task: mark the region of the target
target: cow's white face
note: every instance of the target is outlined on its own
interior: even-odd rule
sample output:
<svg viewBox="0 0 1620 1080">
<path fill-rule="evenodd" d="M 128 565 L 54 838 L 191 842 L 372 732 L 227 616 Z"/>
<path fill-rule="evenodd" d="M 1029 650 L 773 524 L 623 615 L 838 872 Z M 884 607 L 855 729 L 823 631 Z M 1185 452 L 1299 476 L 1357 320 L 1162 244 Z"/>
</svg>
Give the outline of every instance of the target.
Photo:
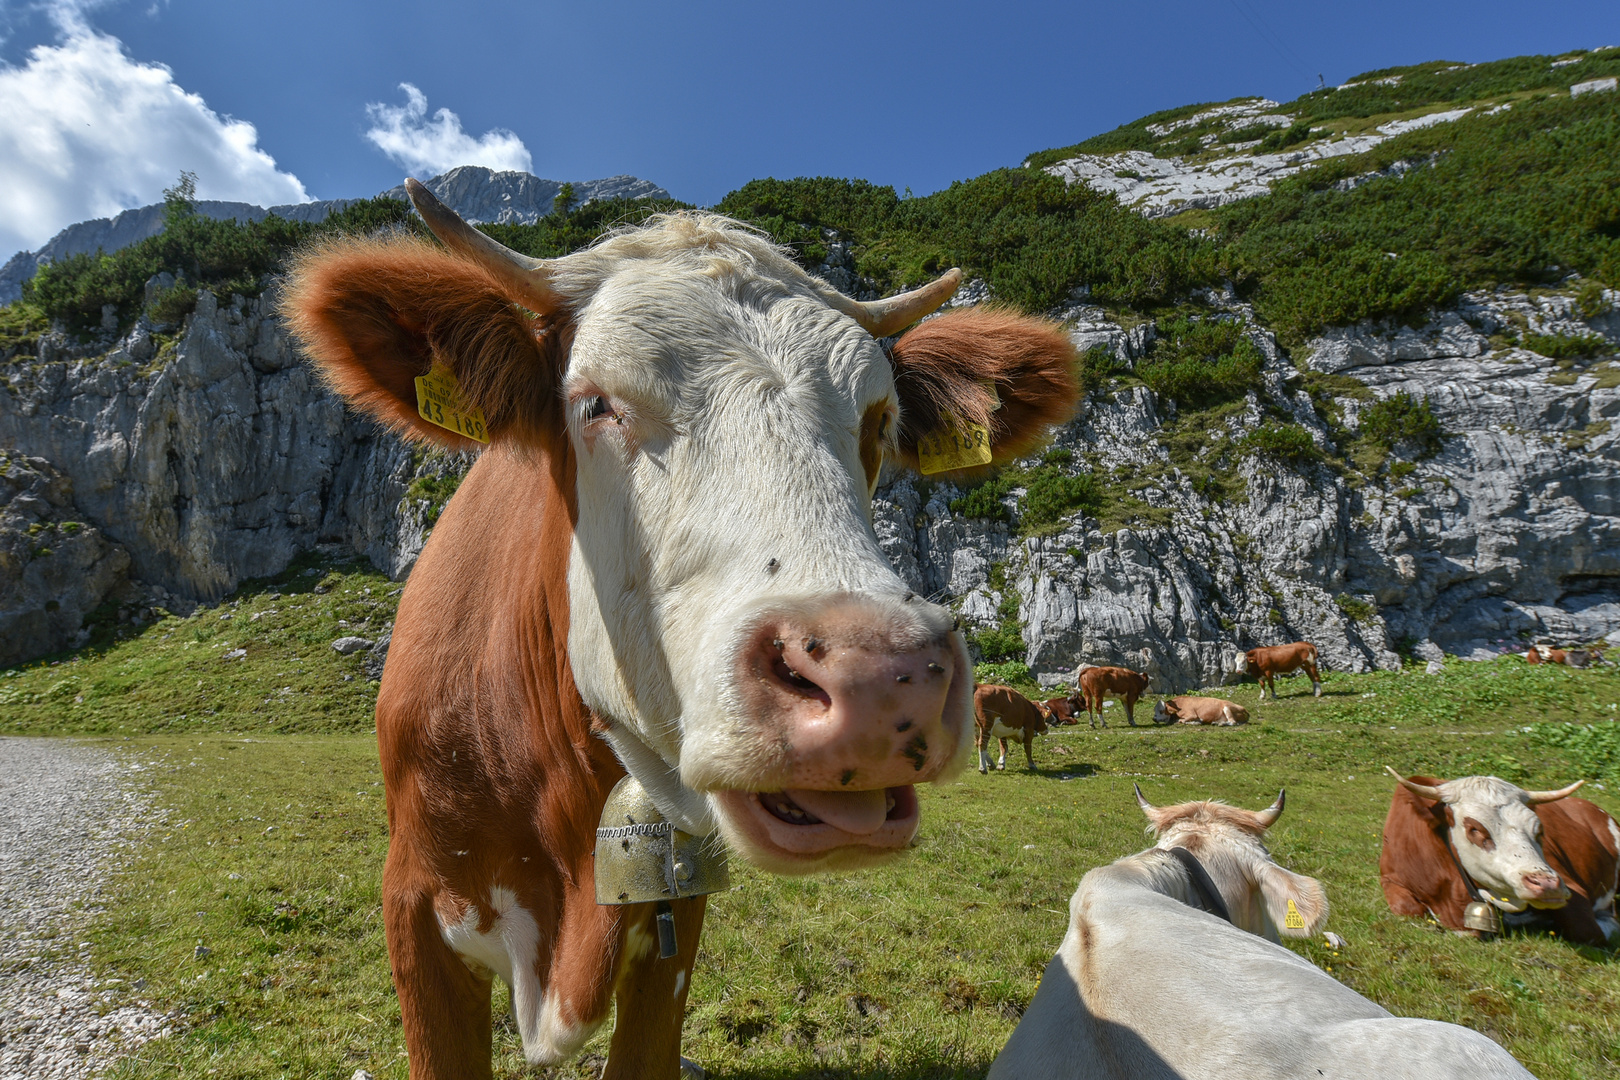
<svg viewBox="0 0 1620 1080">
<path fill-rule="evenodd" d="M 608 738 L 654 794 L 696 830 L 717 823 L 738 848 L 761 864 L 786 871 L 855 864 L 899 849 L 916 826 L 914 781 L 936 778 L 962 765 L 971 735 L 972 668 L 948 612 L 911 594 L 877 546 L 868 514 L 878 465 L 897 427 L 899 408 L 890 361 L 869 334 L 792 277 L 769 279 L 682 260 L 673 265 L 634 264 L 601 284 L 579 314 L 564 387 L 577 462 L 578 515 L 570 564 L 570 658 L 582 696 L 609 723 Z"/>
<path fill-rule="evenodd" d="M 1175 711 L 1175 707 L 1166 700 L 1160 700 L 1156 703 L 1153 718 L 1153 722 L 1157 724 L 1167 724 L 1179 720 L 1179 713 Z"/>
<path fill-rule="evenodd" d="M 949 613 L 909 592 L 876 545 L 869 502 L 886 455 L 913 465 L 924 437 L 961 420 L 986 426 L 998 463 L 1026 454 L 1075 406 L 1074 349 L 1060 329 L 1003 312 L 956 312 L 904 333 L 887 356 L 872 335 L 891 335 L 947 298 L 958 276 L 876 305 L 857 304 L 810 277 L 761 236 L 713 214 L 668 215 L 561 259 L 540 262 L 499 247 L 408 181 L 414 203 L 450 253 L 407 238 L 333 242 L 302 261 L 284 300 L 296 331 L 335 387 L 365 409 L 417 437 L 468 446 L 418 416 L 413 380 L 437 364 L 454 375 L 464 407 L 484 411 L 489 438 L 548 479 L 535 490 L 560 492 L 535 516 L 550 522 L 568 513 L 569 550 L 534 550 L 551 628 L 566 604 L 567 672 L 620 758 L 674 823 L 695 834 L 718 827 L 746 858 L 783 873 L 859 865 L 903 850 L 919 822 L 915 783 L 941 778 L 964 764 L 972 731 L 972 667 Z"/>
<path fill-rule="evenodd" d="M 1464 869 L 1477 885 L 1487 891 L 1493 904 L 1505 911 L 1519 912 L 1529 907 L 1554 908 L 1565 906 L 1571 892 L 1548 864 L 1541 847 L 1542 826 L 1525 790 L 1493 776 L 1475 776 L 1456 779 L 1437 785 L 1447 812 L 1451 842 Z"/>
</svg>

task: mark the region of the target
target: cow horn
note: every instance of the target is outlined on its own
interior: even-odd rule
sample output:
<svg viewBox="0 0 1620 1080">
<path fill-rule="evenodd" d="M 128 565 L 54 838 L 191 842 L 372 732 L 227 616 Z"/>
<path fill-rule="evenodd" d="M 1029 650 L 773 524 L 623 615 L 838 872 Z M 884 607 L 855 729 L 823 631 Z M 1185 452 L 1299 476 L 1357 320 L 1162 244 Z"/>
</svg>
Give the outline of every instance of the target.
<svg viewBox="0 0 1620 1080">
<path fill-rule="evenodd" d="M 426 186 L 413 178 L 406 178 L 404 187 L 412 203 L 432 233 L 451 250 L 471 260 L 490 273 L 524 306 L 538 313 L 549 313 L 561 306 L 561 299 L 550 285 L 551 272 L 547 262 L 511 250 L 470 225 L 436 197 Z"/>
<path fill-rule="evenodd" d="M 962 278 L 961 270 L 953 268 L 931 283 L 889 298 L 872 301 L 858 301 L 829 288 L 821 293 L 829 306 L 851 317 L 875 338 L 887 337 L 897 333 L 912 323 L 936 310 L 955 294 Z"/>
<path fill-rule="evenodd" d="M 1402 785 L 1414 793 L 1422 797 L 1437 801 L 1443 801 L 1443 797 L 1438 786 L 1425 785 L 1413 782 L 1403 777 L 1390 767 L 1385 766 L 1385 771 L 1395 778 Z"/>
<path fill-rule="evenodd" d="M 1139 807 L 1147 814 L 1151 817 L 1156 812 L 1156 808 L 1152 804 L 1147 801 L 1138 784 L 1133 783 L 1133 787 Z"/>
<path fill-rule="evenodd" d="M 1284 810 L 1286 793 L 1286 789 L 1280 789 L 1279 794 L 1272 805 L 1266 809 L 1257 813 L 1256 818 L 1261 827 L 1268 829 L 1274 824 Z"/>
<path fill-rule="evenodd" d="M 1562 789 L 1546 791 L 1534 791 L 1526 790 L 1526 804 L 1533 805 L 1557 801 L 1567 797 L 1583 786 L 1586 782 L 1583 778 Z"/>
</svg>

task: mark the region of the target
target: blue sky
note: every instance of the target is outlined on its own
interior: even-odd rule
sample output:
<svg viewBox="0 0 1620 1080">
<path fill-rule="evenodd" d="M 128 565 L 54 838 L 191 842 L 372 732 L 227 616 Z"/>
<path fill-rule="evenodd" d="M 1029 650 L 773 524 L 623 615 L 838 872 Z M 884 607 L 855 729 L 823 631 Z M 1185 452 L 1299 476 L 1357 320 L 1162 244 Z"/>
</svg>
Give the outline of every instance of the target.
<svg viewBox="0 0 1620 1080">
<path fill-rule="evenodd" d="M 261 202 L 374 194 L 412 173 L 471 155 L 562 180 L 630 173 L 655 181 L 682 199 L 706 205 L 753 177 L 816 174 L 861 177 L 923 193 L 1172 106 L 1257 93 L 1281 100 L 1369 69 L 1442 58 L 1467 62 L 1620 43 L 1620 6 L 1615 0 L 1311 3 L 1264 0 L 1163 0 L 1159 4 L 1001 2 L 760 4 L 712 3 L 345 3 L 340 0 L 245 3 L 194 0 L 0 0 L 0 257 L 37 244 L 71 221 L 153 201 L 183 167 L 198 172 L 202 196 Z"/>
</svg>

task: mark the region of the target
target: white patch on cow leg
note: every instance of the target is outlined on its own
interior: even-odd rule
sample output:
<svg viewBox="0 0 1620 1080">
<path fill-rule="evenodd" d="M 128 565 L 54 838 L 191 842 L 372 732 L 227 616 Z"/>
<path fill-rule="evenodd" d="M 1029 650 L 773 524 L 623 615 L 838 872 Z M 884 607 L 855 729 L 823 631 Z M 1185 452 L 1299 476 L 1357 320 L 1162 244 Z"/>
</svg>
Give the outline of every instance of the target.
<svg viewBox="0 0 1620 1080">
<path fill-rule="evenodd" d="M 686 971 L 683 969 L 678 971 L 674 989 L 674 997 L 678 999 L 686 983 Z"/>
<path fill-rule="evenodd" d="M 1314 696 L 1319 697 L 1321 696 L 1321 683 L 1318 681 L 1313 681 L 1313 690 Z"/>
<path fill-rule="evenodd" d="M 996 765 L 997 771 L 1004 771 L 1006 762 L 1007 742 L 1005 738 L 998 740 L 1000 751 L 999 759 Z"/>
<path fill-rule="evenodd" d="M 563 1016 L 565 1003 L 545 993 L 537 970 L 539 933 L 534 917 L 517 903 L 514 892 L 498 886 L 491 889 L 490 904 L 497 914 L 488 933 L 479 933 L 479 906 L 469 905 L 459 923 L 446 923 L 441 915 L 441 934 L 446 943 L 471 966 L 476 964 L 497 973 L 511 988 L 513 1017 L 522 1038 L 525 1056 L 531 1064 L 554 1064 L 572 1057 L 589 1037 L 596 1025 L 580 1024 Z"/>
<path fill-rule="evenodd" d="M 990 765 L 990 758 L 987 747 L 981 746 L 979 749 L 979 771 L 983 774 L 987 773 Z"/>
</svg>

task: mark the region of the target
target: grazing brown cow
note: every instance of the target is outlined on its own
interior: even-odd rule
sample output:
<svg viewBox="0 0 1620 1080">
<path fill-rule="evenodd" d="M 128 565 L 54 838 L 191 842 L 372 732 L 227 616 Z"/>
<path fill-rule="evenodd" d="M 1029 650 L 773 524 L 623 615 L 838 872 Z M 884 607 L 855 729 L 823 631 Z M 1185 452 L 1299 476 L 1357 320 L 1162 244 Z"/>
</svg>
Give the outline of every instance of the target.
<svg viewBox="0 0 1620 1080">
<path fill-rule="evenodd" d="M 1317 666 L 1318 654 L 1316 647 L 1308 642 L 1297 642 L 1291 644 L 1251 649 L 1245 655 L 1246 673 L 1260 682 L 1262 699 L 1269 687 L 1272 699 L 1276 700 L 1275 677 L 1303 669 L 1311 680 L 1315 696 L 1321 697 L 1321 684 Z"/>
<path fill-rule="evenodd" d="M 1108 726 L 1102 715 L 1103 702 L 1108 693 L 1114 693 L 1123 700 L 1129 726 L 1134 726 L 1134 704 L 1148 688 L 1149 678 L 1145 673 L 1121 667 L 1094 666 L 1082 669 L 1078 679 L 1080 691 L 1085 701 L 1090 724 L 1094 729 L 1100 719 L 1103 729 Z"/>
<path fill-rule="evenodd" d="M 1602 657 L 1601 651 L 1594 649 L 1559 649 L 1544 645 L 1536 645 L 1526 652 L 1526 661 L 1530 664 L 1548 663 L 1578 668 L 1587 668 Z"/>
<path fill-rule="evenodd" d="M 1000 757 L 995 769 L 1004 770 L 1008 738 L 1018 739 L 1025 749 L 1027 766 L 1032 772 L 1034 768 L 1032 748 L 1034 736 L 1047 734 L 1048 728 L 1039 706 L 1010 687 L 986 683 L 975 688 L 974 698 L 980 773 L 987 773 L 990 762 L 988 748 L 991 738 L 999 739 Z"/>
<path fill-rule="evenodd" d="M 1081 696 L 1077 693 L 1066 697 L 1056 697 L 1034 702 L 1050 724 L 1057 725 L 1077 725 L 1079 712 L 1084 708 Z"/>
<path fill-rule="evenodd" d="M 1157 702 L 1153 722 L 1160 724 L 1178 723 L 1220 726 L 1233 726 L 1248 723 L 1249 713 L 1242 705 L 1222 699 L 1196 696 L 1177 696 Z"/>
<path fill-rule="evenodd" d="M 1505 914 L 1508 926 L 1544 922 L 1569 941 L 1600 946 L 1620 935 L 1615 910 L 1617 876 L 1620 872 L 1620 829 L 1609 815 L 1588 800 L 1569 797 L 1584 781 L 1553 791 L 1528 791 L 1492 776 L 1474 776 L 1445 781 L 1423 776 L 1399 779 L 1384 828 L 1379 871 L 1388 906 L 1397 914 L 1414 917 L 1429 915 L 1457 933 L 1478 934 L 1464 925 L 1464 910 L 1471 901 L 1484 900 Z"/>
<path fill-rule="evenodd" d="M 410 197 L 445 249 L 411 236 L 326 241 L 297 263 L 282 307 L 331 385 L 359 407 L 411 437 L 482 452 L 435 526 L 402 597 L 375 711 L 390 830 L 381 904 L 413 1080 L 490 1077 L 492 978 L 510 983 L 515 1024 L 531 1063 L 570 1058 L 618 1004 L 604 1077 L 675 1078 L 681 1022 L 705 908 L 701 895 L 672 901 L 676 948 L 648 903 L 599 907 L 593 886 L 596 833 L 609 792 L 629 770 L 676 835 L 722 838 L 745 861 L 776 872 L 798 874 L 884 862 L 905 850 L 920 821 L 915 786 L 966 766 L 972 721 L 972 664 L 949 612 L 909 592 L 875 540 L 868 506 L 885 460 L 972 465 L 951 435 L 970 422 L 995 463 L 1026 453 L 1074 408 L 1073 347 L 1058 329 L 1004 312 L 950 313 L 879 345 L 952 294 L 958 274 L 889 301 L 855 302 L 808 274 L 757 232 L 705 212 L 660 216 L 561 259 L 531 260 L 471 229 L 413 180 Z"/>
</svg>

